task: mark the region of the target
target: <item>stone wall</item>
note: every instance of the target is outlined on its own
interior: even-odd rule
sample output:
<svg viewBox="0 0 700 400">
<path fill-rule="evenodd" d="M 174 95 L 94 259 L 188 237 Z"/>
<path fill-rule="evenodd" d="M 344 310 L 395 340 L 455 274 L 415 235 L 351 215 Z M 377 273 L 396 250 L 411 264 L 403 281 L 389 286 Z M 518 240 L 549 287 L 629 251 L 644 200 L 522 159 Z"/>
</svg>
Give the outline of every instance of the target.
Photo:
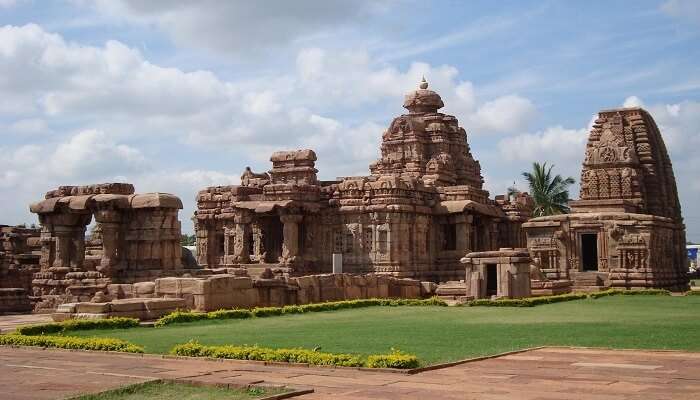
<svg viewBox="0 0 700 400">
<path fill-rule="evenodd" d="M 220 309 L 277 306 L 369 298 L 419 298 L 432 295 L 431 285 L 422 285 L 420 281 L 373 274 L 362 275 L 340 274 L 311 275 L 297 278 L 277 279 L 256 279 L 226 274 L 202 278 L 162 278 L 156 280 L 154 291 L 155 297 L 172 298 L 183 298 L 188 308 L 199 311 L 212 311 Z"/>
</svg>

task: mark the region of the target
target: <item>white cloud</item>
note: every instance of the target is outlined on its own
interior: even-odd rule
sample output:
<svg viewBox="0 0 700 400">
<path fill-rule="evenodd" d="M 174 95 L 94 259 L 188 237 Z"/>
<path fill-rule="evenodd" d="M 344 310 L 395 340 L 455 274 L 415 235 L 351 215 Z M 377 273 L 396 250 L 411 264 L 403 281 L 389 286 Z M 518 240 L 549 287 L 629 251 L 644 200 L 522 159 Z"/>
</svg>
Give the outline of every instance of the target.
<svg viewBox="0 0 700 400">
<path fill-rule="evenodd" d="M 485 103 L 477 109 L 476 113 L 472 115 L 470 120 L 474 125 L 473 129 L 477 131 L 482 130 L 500 132 L 512 132 L 526 130 L 529 124 L 534 118 L 536 111 L 534 104 L 528 99 L 515 95 L 506 95 Z"/>
<path fill-rule="evenodd" d="M 165 33 L 178 44 L 195 48 L 206 48 L 235 55 L 241 53 L 261 51 L 271 47 L 280 47 L 310 35 L 327 30 L 337 30 L 348 22 L 363 20 L 387 9 L 388 3 L 367 0 L 361 0 L 349 2 L 320 2 L 313 0 L 283 1 L 272 4 L 265 2 L 224 2 L 213 0 L 204 0 L 193 2 L 184 0 L 176 1 L 101 0 L 94 3 L 87 3 L 101 13 L 127 22 L 152 26 Z"/>
<path fill-rule="evenodd" d="M 625 99 L 623 103 L 623 107 L 644 107 L 644 105 L 641 99 L 636 96 L 630 96 Z"/>
<path fill-rule="evenodd" d="M 700 3 L 696 0 L 668 0 L 661 5 L 661 10 L 665 13 L 671 16 L 684 19 L 698 23 L 700 23 Z"/>
<path fill-rule="evenodd" d="M 499 141 L 498 146 L 500 152 L 504 159 L 510 161 L 546 162 L 558 164 L 576 164 L 574 160 L 582 159 L 588 135 L 587 129 L 567 129 L 561 126 L 553 126 L 543 131 L 531 134 L 522 134 L 505 138 Z"/>
</svg>

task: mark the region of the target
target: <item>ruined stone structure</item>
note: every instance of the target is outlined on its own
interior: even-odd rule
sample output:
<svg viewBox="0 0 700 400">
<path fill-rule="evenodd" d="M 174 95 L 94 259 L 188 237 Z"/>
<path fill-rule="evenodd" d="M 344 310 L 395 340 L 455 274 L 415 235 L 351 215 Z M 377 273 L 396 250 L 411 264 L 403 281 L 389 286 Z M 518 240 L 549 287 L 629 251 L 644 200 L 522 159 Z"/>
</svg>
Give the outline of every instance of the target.
<svg viewBox="0 0 700 400">
<path fill-rule="evenodd" d="M 572 214 L 536 218 L 523 225 L 527 233 L 527 246 L 532 256 L 537 259 L 542 270 L 550 280 L 573 280 L 575 289 L 588 290 L 604 287 L 639 288 L 649 287 L 666 288 L 684 288 L 688 285 L 685 245 L 685 232 L 671 163 L 660 132 L 650 114 L 641 108 L 623 108 L 601 111 L 590 133 L 582 169 L 580 200 L 571 202 Z"/>
<path fill-rule="evenodd" d="M 33 292 L 31 286 L 33 274 L 39 270 L 39 230 L 34 228 L 18 227 L 0 225 L 0 313 L 30 311 L 32 306 L 29 294 Z"/>
<path fill-rule="evenodd" d="M 283 151 L 272 154 L 272 171 L 255 174 L 248 167 L 243 174 L 240 186 L 209 187 L 198 194 L 195 216 L 198 263 L 209 268 L 245 266 L 252 275 L 268 266 L 289 276 L 330 272 L 333 253 L 343 254 L 343 273 L 378 273 L 436 281 L 462 279 L 464 271 L 458 260 L 468 252 L 492 250 L 502 247 L 523 247 L 526 240 L 519 227 L 530 216 L 531 204 L 526 195 L 511 199 L 490 200 L 483 186 L 480 164 L 471 155 L 466 133 L 455 117 L 437 112 L 444 105 L 441 99 L 423 80 L 419 89 L 407 94 L 404 105 L 408 113 L 395 118 L 382 137 L 381 158 L 370 166 L 371 175 L 340 178 L 334 181 L 319 181 L 315 167 L 316 155 L 312 150 Z"/>
<path fill-rule="evenodd" d="M 36 308 L 50 308 L 67 301 L 87 301 L 99 292 L 106 293 L 106 286 L 111 283 L 147 281 L 163 276 L 178 275 L 182 273 L 180 238 L 180 224 L 177 211 L 182 208 L 181 200 L 173 195 L 162 193 L 135 194 L 133 185 L 122 183 L 110 183 L 86 186 L 62 186 L 46 194 L 45 200 L 31 205 L 30 210 L 38 215 L 41 226 L 40 244 L 41 248 L 40 271 L 34 274 L 32 283 L 33 295 L 41 299 Z M 86 228 L 94 217 L 96 223 L 93 236 L 86 242 Z"/>
<path fill-rule="evenodd" d="M 522 298 L 531 296 L 530 275 L 530 257 L 526 248 L 515 249 L 509 248 L 503 248 L 496 251 L 474 252 L 467 254 L 461 261 L 465 266 L 466 274 L 465 278 L 466 298 Z"/>
</svg>

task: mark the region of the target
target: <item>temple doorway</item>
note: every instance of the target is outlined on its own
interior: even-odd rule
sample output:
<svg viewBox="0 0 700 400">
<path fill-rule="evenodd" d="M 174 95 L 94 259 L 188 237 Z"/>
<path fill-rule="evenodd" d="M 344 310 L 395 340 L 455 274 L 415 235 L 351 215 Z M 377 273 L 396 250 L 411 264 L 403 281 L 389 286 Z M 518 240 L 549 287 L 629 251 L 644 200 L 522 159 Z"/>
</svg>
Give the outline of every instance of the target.
<svg viewBox="0 0 700 400">
<path fill-rule="evenodd" d="M 278 263 L 279 259 L 282 255 L 283 235 L 283 226 L 278 215 L 264 218 L 262 226 L 263 230 L 263 243 L 265 255 L 265 263 Z"/>
<path fill-rule="evenodd" d="M 583 271 L 598 271 L 598 235 L 595 233 L 586 233 L 581 235 L 581 248 L 580 257 Z"/>
<path fill-rule="evenodd" d="M 486 293 L 487 297 L 496 296 L 498 291 L 498 281 L 497 264 L 486 264 Z"/>
</svg>

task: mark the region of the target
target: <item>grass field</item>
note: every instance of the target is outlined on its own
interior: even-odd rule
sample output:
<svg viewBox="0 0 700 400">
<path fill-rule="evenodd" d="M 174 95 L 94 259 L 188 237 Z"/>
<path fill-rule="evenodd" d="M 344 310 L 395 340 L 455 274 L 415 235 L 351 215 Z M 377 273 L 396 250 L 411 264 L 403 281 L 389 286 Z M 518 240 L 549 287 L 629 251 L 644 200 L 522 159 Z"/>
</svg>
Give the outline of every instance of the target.
<svg viewBox="0 0 700 400">
<path fill-rule="evenodd" d="M 367 354 L 388 352 L 392 347 L 417 355 L 423 365 L 431 364 L 543 345 L 564 345 L 620 348 L 700 350 L 700 296 L 677 297 L 663 296 L 616 296 L 594 300 L 590 299 L 525 308 L 469 307 L 379 307 L 242 320 L 227 320 L 177 324 L 161 328 L 143 328 L 74 332 L 68 335 L 117 337 L 144 346 L 148 353 L 167 353 L 174 345 L 194 339 L 207 345 L 242 344 L 281 347 L 321 348 L 323 352 Z"/>
<path fill-rule="evenodd" d="M 256 399 L 285 392 L 284 390 L 264 388 L 232 389 L 204 386 L 198 386 L 180 383 L 147 382 L 149 383 L 131 385 L 113 390 L 97 394 L 85 395 L 72 398 L 69 400 L 170 400 L 174 399 L 183 400 L 249 400 Z"/>
</svg>

